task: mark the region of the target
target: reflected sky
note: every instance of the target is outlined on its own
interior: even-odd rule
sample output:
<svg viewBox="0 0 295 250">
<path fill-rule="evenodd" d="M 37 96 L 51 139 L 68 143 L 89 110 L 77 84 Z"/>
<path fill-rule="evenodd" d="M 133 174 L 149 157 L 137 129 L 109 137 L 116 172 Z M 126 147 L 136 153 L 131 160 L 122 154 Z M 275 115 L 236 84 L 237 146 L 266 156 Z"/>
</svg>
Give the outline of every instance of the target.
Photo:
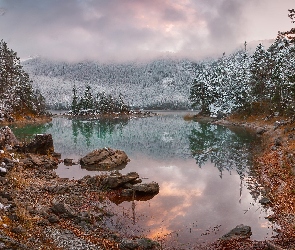
<svg viewBox="0 0 295 250">
<path fill-rule="evenodd" d="M 247 188 L 248 172 L 251 161 L 251 150 L 255 137 L 245 130 L 234 130 L 214 125 L 202 124 L 191 121 L 186 121 L 174 112 L 161 116 L 139 119 L 108 121 L 74 121 L 61 118 L 54 118 L 52 122 L 42 127 L 35 127 L 36 133 L 52 133 L 55 151 L 62 153 L 62 159 L 70 158 L 77 162 L 84 155 L 97 148 L 108 147 L 124 150 L 131 160 L 124 169 L 119 171 L 124 174 L 133 171 L 137 172 L 144 182 L 157 181 L 160 186 L 160 193 L 147 201 L 124 202 L 118 205 L 112 204 L 111 210 L 118 214 L 106 222 L 109 226 L 121 231 L 127 235 L 142 235 L 154 238 L 165 238 L 165 246 L 181 246 L 185 243 L 185 248 L 189 249 L 199 243 L 215 240 L 241 223 L 251 226 L 253 234 L 251 238 L 259 240 L 269 239 L 272 235 L 272 225 L 264 218 L 272 211 L 267 211 L 258 203 L 258 199 L 254 200 Z M 86 175 L 100 174 L 102 172 L 82 170 L 80 165 L 66 166 L 61 164 L 56 171 L 58 175 L 62 177 L 79 179 Z M 12 128 L 18 137 L 23 133 L 31 134 L 34 128 Z"/>
<path fill-rule="evenodd" d="M 235 172 L 224 172 L 222 178 L 220 178 L 218 169 L 212 164 L 207 164 L 201 168 L 198 167 L 193 159 L 166 161 L 152 160 L 141 155 L 132 160 L 122 172 L 137 171 L 143 177 L 145 182 L 154 181 L 160 183 L 160 193 L 147 202 L 135 201 L 136 224 L 133 220 L 132 202 L 125 202 L 112 208 L 120 214 L 112 219 L 116 229 L 123 225 L 128 225 L 128 230 L 124 229 L 124 233 L 132 235 L 144 235 L 155 238 L 161 238 L 165 236 L 167 246 L 177 244 L 181 245 L 185 243 L 188 247 L 204 241 L 211 241 L 217 239 L 239 224 L 243 224 L 251 226 L 253 234 L 251 238 L 258 240 L 269 239 L 272 235 L 272 225 L 264 218 L 272 211 L 266 211 L 258 202 L 254 202 L 250 194 L 245 180 L 241 179 L 239 175 Z M 130 216 L 124 217 L 121 213 L 122 209 Z"/>
</svg>

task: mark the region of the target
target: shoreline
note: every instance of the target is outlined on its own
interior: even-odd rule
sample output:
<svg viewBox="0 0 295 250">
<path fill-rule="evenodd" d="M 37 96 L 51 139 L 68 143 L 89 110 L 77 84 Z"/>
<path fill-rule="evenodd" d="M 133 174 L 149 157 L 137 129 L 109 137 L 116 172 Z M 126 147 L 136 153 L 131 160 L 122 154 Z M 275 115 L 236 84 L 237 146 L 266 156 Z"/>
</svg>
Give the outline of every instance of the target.
<svg viewBox="0 0 295 250">
<path fill-rule="evenodd" d="M 33 117 L 23 117 L 14 121 L 0 121 L 0 125 L 1 127 L 5 126 L 14 125 L 22 125 L 24 126 L 30 124 L 39 124 L 46 123 L 52 121 L 52 115 L 43 115 L 45 116 Z"/>
<path fill-rule="evenodd" d="M 114 112 L 112 113 L 92 114 L 74 115 L 69 113 L 57 114 L 56 114 L 51 117 L 65 117 L 69 119 L 83 119 L 87 120 L 102 119 L 123 119 L 138 118 L 142 118 L 154 116 L 157 116 L 157 114 L 149 111 L 133 111 L 129 112 L 119 113 Z"/>
<path fill-rule="evenodd" d="M 246 249 L 251 249 L 256 245 L 262 244 L 259 249 L 273 249 L 277 250 L 288 249 L 295 249 L 295 151 L 295 120 L 284 117 L 273 117 L 269 118 L 264 116 L 250 116 L 246 118 L 233 115 L 227 118 L 219 120 L 212 120 L 211 123 L 229 127 L 235 126 L 242 127 L 253 130 L 262 140 L 261 151 L 255 156 L 253 170 L 257 179 L 261 194 L 266 198 L 265 207 L 271 207 L 273 214 L 267 217 L 268 220 L 279 226 L 276 231 L 277 235 L 273 240 L 262 242 L 252 241 L 252 243 L 246 242 Z M 244 249 L 243 244 L 233 249 Z"/>
</svg>

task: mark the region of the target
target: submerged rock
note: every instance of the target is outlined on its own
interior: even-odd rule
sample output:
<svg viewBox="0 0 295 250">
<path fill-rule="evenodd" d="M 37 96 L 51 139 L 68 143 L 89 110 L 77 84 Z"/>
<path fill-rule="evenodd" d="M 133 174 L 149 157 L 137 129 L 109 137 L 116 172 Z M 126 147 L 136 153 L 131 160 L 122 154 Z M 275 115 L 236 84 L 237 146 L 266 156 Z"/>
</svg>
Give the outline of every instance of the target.
<svg viewBox="0 0 295 250">
<path fill-rule="evenodd" d="M 102 148 L 104 149 L 99 149 L 95 150 L 83 157 L 80 161 L 80 162 L 82 166 L 88 168 L 86 169 L 91 168 L 94 170 L 111 170 L 116 168 L 122 165 L 126 164 L 130 161 L 128 157 L 124 151 L 119 150 L 115 150 L 108 148 Z"/>
<path fill-rule="evenodd" d="M 251 234 L 252 236 L 251 228 L 250 226 L 246 226 L 246 225 L 241 224 L 239 225 L 238 225 L 228 233 L 222 236 L 221 239 L 222 240 L 242 239 L 245 239 L 250 238 Z"/>
</svg>

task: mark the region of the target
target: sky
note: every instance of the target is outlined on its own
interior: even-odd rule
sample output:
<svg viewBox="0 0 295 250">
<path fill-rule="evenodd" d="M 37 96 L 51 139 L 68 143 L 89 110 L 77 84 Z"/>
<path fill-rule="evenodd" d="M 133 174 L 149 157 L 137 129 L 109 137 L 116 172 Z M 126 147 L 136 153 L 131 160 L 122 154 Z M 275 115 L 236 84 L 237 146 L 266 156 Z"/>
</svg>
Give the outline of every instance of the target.
<svg viewBox="0 0 295 250">
<path fill-rule="evenodd" d="M 279 31 L 286 31 L 295 26 L 288 17 L 288 9 L 295 8 L 295 0 L 0 0 L 0 38 L 8 43 L 8 47 L 16 51 L 21 58 L 26 58 L 30 56 L 40 56 L 56 60 L 71 61 L 94 60 L 104 62 L 119 62 L 149 59 L 169 55 L 198 60 L 205 57 L 209 57 L 231 52 L 239 47 L 246 41 L 250 43 L 257 40 L 274 39 Z"/>
</svg>

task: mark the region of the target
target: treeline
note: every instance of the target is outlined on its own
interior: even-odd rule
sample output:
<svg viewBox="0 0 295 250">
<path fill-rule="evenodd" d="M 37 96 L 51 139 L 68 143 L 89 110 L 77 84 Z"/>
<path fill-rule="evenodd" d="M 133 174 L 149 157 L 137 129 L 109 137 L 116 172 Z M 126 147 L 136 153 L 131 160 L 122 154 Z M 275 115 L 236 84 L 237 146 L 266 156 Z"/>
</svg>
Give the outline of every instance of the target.
<svg viewBox="0 0 295 250">
<path fill-rule="evenodd" d="M 209 115 L 228 114 L 234 111 L 241 110 L 248 112 L 250 114 L 256 112 L 262 112 L 270 114 L 276 112 L 283 114 L 294 115 L 295 95 L 295 52 L 294 41 L 286 36 L 286 32 L 279 33 L 274 43 L 266 50 L 261 43 L 258 45 L 254 53 L 250 56 L 247 51 L 245 41 L 245 49 L 236 52 L 228 56 L 223 55 L 222 57 L 216 60 L 206 61 L 195 65 L 195 78 L 190 93 L 190 99 L 194 108 L 200 109 L 203 114 Z"/>
<path fill-rule="evenodd" d="M 28 74 L 25 72 L 20 64 L 20 59 L 17 55 L 13 50 L 8 48 L 7 43 L 2 40 L 0 42 L 0 106 L 1 118 L 3 118 L 28 115 L 39 115 L 45 113 L 45 101 L 43 97 L 39 91 L 34 91 L 31 84 L 32 83 L 30 79 Z"/>
<path fill-rule="evenodd" d="M 71 108 L 73 115 L 93 115 L 97 114 L 116 113 L 129 113 L 131 109 L 123 100 L 121 93 L 117 99 L 111 95 L 104 92 L 95 94 L 91 93 L 93 92 L 90 86 L 87 85 L 84 92 L 83 96 L 78 96 L 76 87 L 74 85 L 73 91 L 73 95 Z"/>
</svg>

